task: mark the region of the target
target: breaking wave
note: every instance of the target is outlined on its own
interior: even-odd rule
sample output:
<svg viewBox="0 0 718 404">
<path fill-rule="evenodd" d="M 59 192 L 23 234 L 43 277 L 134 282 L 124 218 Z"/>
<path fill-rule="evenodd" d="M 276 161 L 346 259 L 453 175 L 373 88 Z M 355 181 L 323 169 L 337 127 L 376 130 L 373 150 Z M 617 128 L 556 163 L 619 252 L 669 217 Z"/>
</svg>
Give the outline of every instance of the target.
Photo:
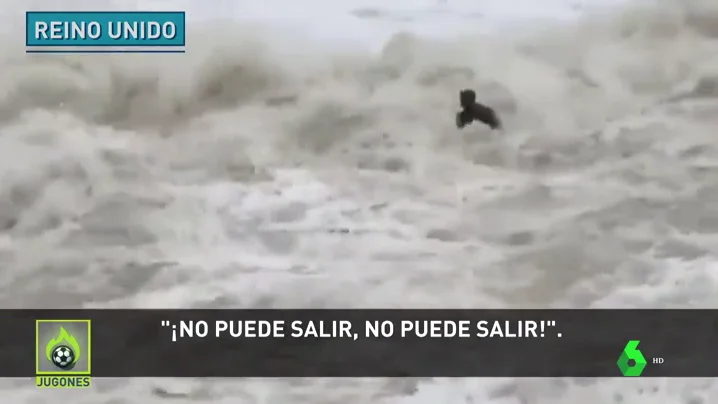
<svg viewBox="0 0 718 404">
<path fill-rule="evenodd" d="M 325 47 L 279 36 L 264 27 L 218 22 L 191 27 L 187 55 L 25 55 L 8 33 L 1 51 L 0 106 L 0 305 L 4 308 L 113 307 L 717 307 L 716 236 L 718 232 L 718 146 L 718 7 L 713 1 L 664 0 L 657 5 L 635 7 L 526 35 L 467 36 L 439 41 L 403 32 L 392 37 L 379 53 Z M 441 380 L 169 381 L 139 380 L 112 382 L 88 392 L 61 392 L 79 403 L 153 402 L 168 398 L 233 403 L 365 403 L 646 403 L 695 404 L 716 402 L 718 389 L 706 380 L 466 380 Z M 458 132 L 453 120 L 460 88 L 475 88 L 481 101 L 497 108 L 507 126 L 500 135 L 478 126 Z M 12 402 L 45 402 L 45 392 L 9 384 L 6 392 Z"/>
</svg>

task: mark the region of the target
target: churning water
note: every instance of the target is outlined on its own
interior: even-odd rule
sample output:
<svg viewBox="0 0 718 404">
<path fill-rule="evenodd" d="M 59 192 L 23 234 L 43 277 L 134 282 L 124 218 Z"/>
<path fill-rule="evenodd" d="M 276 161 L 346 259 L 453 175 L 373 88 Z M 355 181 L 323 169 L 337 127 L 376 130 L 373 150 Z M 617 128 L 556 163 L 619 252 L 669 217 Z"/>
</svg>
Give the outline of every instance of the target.
<svg viewBox="0 0 718 404">
<path fill-rule="evenodd" d="M 216 21 L 192 24 L 187 55 L 24 55 L 21 38 L 6 33 L 0 56 L 0 305 L 4 308 L 194 308 L 347 308 L 674 307 L 715 308 L 718 300 L 718 2 L 707 0 L 664 0 L 653 6 L 629 7 L 527 35 L 508 29 L 496 34 L 467 33 L 450 39 L 396 33 L 377 53 L 349 47 L 324 46 L 245 23 Z M 490 404 L 709 404 L 718 401 L 718 385 L 709 380 L 616 379 L 606 380 L 477 379 L 435 380 L 139 380 L 98 382 L 92 390 L 52 392 L 34 389 L 31 381 L 3 383 L 7 403 L 132 403 L 187 402 L 287 404 L 317 403 Z M 483 101 L 498 108 L 508 127 L 500 135 L 476 125 L 462 132 L 453 127 L 459 88 L 474 87 Z M 409 18 L 368 8 L 356 11 L 357 18 L 391 21 Z"/>
</svg>

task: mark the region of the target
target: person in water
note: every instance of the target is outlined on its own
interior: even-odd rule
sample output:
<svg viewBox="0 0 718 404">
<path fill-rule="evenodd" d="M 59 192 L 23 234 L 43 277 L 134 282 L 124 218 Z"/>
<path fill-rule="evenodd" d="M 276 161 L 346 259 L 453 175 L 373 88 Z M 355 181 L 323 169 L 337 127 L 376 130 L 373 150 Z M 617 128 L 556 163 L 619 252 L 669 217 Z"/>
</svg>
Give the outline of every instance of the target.
<svg viewBox="0 0 718 404">
<path fill-rule="evenodd" d="M 456 126 L 460 129 L 476 121 L 479 121 L 487 125 L 494 130 L 503 128 L 501 122 L 497 114 L 492 108 L 476 102 L 476 95 L 475 91 L 469 89 L 460 90 L 459 99 L 462 110 L 457 113 L 456 118 Z"/>
</svg>

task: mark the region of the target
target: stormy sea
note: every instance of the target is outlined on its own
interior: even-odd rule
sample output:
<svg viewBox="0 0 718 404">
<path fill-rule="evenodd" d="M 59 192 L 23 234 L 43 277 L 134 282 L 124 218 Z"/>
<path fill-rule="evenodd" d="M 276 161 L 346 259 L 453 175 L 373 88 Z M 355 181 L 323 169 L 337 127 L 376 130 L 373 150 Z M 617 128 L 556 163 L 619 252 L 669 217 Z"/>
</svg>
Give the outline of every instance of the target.
<svg viewBox="0 0 718 404">
<path fill-rule="evenodd" d="M 598 1 L 394 0 L 299 0 L 103 2 L 103 10 L 186 10 L 188 14 L 188 53 L 179 55 L 25 55 L 22 23 L 26 9 L 100 9 L 91 1 L 9 0 L 3 11 L 0 92 L 0 308 L 714 308 L 718 307 L 718 3 L 713 0 Z M 304 404 L 710 404 L 718 402 L 718 383 L 707 379 L 343 379 L 95 380 L 92 390 L 37 390 L 29 380 L 5 380 L 0 383 L 6 403 L 133 404 L 137 403 Z M 496 108 L 506 124 L 502 132 L 477 125 L 458 131 L 454 122 L 460 88 L 475 88 L 480 101 Z"/>
</svg>

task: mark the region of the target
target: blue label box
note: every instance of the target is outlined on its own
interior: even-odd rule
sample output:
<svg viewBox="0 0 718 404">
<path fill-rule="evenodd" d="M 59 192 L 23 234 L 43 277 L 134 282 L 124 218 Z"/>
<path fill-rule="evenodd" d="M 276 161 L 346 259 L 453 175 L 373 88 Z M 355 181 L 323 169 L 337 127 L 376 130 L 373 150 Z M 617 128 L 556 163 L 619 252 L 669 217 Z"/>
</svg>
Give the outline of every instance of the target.
<svg viewBox="0 0 718 404">
<path fill-rule="evenodd" d="M 44 12 L 26 12 L 26 47 L 167 47 L 185 47 L 185 12 Z"/>
</svg>

